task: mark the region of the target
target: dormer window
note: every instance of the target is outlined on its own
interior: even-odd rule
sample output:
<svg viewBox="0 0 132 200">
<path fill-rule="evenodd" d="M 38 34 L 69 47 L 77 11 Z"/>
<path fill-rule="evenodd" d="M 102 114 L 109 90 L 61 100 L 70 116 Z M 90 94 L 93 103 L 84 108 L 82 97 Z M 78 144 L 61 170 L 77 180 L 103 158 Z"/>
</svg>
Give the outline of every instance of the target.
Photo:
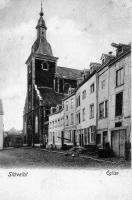
<svg viewBox="0 0 132 200">
<path fill-rule="evenodd" d="M 123 48 L 120 46 L 118 49 L 118 54 L 121 54 L 123 52 Z"/>
<path fill-rule="evenodd" d="M 106 63 L 105 62 L 105 58 L 102 59 L 102 64 Z"/>
</svg>

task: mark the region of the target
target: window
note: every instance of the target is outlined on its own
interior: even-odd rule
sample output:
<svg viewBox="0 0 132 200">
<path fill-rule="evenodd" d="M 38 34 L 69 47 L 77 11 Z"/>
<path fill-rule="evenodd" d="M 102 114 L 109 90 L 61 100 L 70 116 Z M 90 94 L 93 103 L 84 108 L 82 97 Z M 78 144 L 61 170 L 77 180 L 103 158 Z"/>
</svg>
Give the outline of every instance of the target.
<svg viewBox="0 0 132 200">
<path fill-rule="evenodd" d="M 54 120 L 53 122 L 53 130 L 54 128 Z"/>
<path fill-rule="evenodd" d="M 80 105 L 80 94 L 76 99 L 76 107 L 79 107 Z"/>
<path fill-rule="evenodd" d="M 71 113 L 71 125 L 75 124 L 74 123 L 74 115 L 75 114 Z"/>
<path fill-rule="evenodd" d="M 55 120 L 55 128 L 57 128 L 57 120 Z"/>
<path fill-rule="evenodd" d="M 95 83 L 91 84 L 90 89 L 90 93 L 93 93 L 94 91 L 94 84 Z"/>
<path fill-rule="evenodd" d="M 116 101 L 115 112 L 115 116 L 121 116 L 122 114 L 123 100 L 123 92 L 116 94 Z"/>
<path fill-rule="evenodd" d="M 82 120 L 85 121 L 85 108 L 83 108 L 82 111 Z"/>
<path fill-rule="evenodd" d="M 69 124 L 68 114 L 67 116 L 66 114 L 66 126 L 70 125 Z"/>
<path fill-rule="evenodd" d="M 49 66 L 47 62 L 45 61 L 44 60 L 41 64 L 41 69 L 43 70 L 47 70 L 45 71 L 49 70 Z"/>
<path fill-rule="evenodd" d="M 71 110 L 74 106 L 74 99 L 72 97 L 71 102 Z"/>
<path fill-rule="evenodd" d="M 60 127 L 60 119 L 58 119 L 58 127 Z"/>
<path fill-rule="evenodd" d="M 105 87 L 105 81 L 104 79 L 101 83 L 101 89 L 104 89 Z"/>
<path fill-rule="evenodd" d="M 100 119 L 104 117 L 104 103 L 105 102 L 99 104 L 99 117 Z"/>
<path fill-rule="evenodd" d="M 82 99 L 85 99 L 86 97 L 86 91 L 85 89 L 82 93 Z"/>
<path fill-rule="evenodd" d="M 66 103 L 66 111 L 68 111 L 68 100 Z"/>
<path fill-rule="evenodd" d="M 105 113 L 104 117 L 108 117 L 108 101 L 103 102 L 105 103 L 105 112 L 104 115 Z"/>
<path fill-rule="evenodd" d="M 105 58 L 102 59 L 102 64 L 106 63 L 105 62 Z"/>
<path fill-rule="evenodd" d="M 31 85 L 29 85 L 29 92 L 31 92 Z"/>
<path fill-rule="evenodd" d="M 94 127 L 92 125 L 89 130 L 90 134 L 90 142 L 93 143 L 94 141 Z"/>
<path fill-rule="evenodd" d="M 108 117 L 108 101 L 107 100 L 99 104 L 99 117 L 100 119 Z"/>
<path fill-rule="evenodd" d="M 31 102 L 29 102 L 29 109 L 31 109 Z"/>
<path fill-rule="evenodd" d="M 51 129 L 51 121 L 49 124 L 49 129 Z"/>
<path fill-rule="evenodd" d="M 80 124 L 81 119 L 80 118 L 80 112 L 76 114 L 76 116 L 77 124 Z"/>
<path fill-rule="evenodd" d="M 69 138 L 70 142 L 72 138 L 72 133 L 73 132 L 69 131 Z"/>
<path fill-rule="evenodd" d="M 36 116 L 35 119 L 35 132 L 37 135 L 38 131 L 38 116 Z"/>
<path fill-rule="evenodd" d="M 115 127 L 121 127 L 122 126 L 122 122 L 116 122 L 115 125 Z"/>
<path fill-rule="evenodd" d="M 124 82 L 124 77 L 123 68 L 122 68 L 116 71 L 116 85 L 117 87 L 123 84 Z"/>
<path fill-rule="evenodd" d="M 123 52 L 123 48 L 121 47 L 119 47 L 117 51 L 118 51 L 118 55 L 119 54 Z"/>
<path fill-rule="evenodd" d="M 91 104 L 90 107 L 90 118 L 94 118 L 94 104 Z"/>
</svg>

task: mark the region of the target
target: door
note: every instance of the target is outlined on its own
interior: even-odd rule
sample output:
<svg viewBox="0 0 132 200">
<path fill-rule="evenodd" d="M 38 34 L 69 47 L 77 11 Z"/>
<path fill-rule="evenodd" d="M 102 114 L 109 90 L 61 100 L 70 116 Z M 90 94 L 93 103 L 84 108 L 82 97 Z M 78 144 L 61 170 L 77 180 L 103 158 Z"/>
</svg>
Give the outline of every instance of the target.
<svg viewBox="0 0 132 200">
<path fill-rule="evenodd" d="M 111 141 L 112 149 L 115 155 L 118 156 L 120 155 L 119 150 L 119 133 L 116 131 L 112 131 L 111 136 Z"/>
<path fill-rule="evenodd" d="M 64 132 L 62 130 L 61 135 L 61 144 L 63 148 L 64 145 Z"/>
<path fill-rule="evenodd" d="M 126 135 L 126 131 L 124 130 L 120 130 L 120 148 L 119 146 L 120 152 L 120 157 L 125 157 L 125 147 Z"/>
<path fill-rule="evenodd" d="M 81 147 L 81 134 L 79 134 L 79 144 Z"/>
<path fill-rule="evenodd" d="M 103 148 L 107 147 L 106 146 L 107 140 L 107 131 L 104 131 L 103 134 Z"/>
<path fill-rule="evenodd" d="M 122 130 L 120 130 L 112 131 L 111 135 L 111 139 L 112 149 L 116 156 L 123 157 L 125 157 L 125 150 L 126 134 L 126 130 L 124 129 Z"/>
<path fill-rule="evenodd" d="M 53 146 L 55 143 L 54 132 L 53 133 Z"/>
<path fill-rule="evenodd" d="M 76 145 L 76 134 L 75 136 L 76 132 L 77 131 L 73 130 L 73 143 L 75 147 Z"/>
</svg>

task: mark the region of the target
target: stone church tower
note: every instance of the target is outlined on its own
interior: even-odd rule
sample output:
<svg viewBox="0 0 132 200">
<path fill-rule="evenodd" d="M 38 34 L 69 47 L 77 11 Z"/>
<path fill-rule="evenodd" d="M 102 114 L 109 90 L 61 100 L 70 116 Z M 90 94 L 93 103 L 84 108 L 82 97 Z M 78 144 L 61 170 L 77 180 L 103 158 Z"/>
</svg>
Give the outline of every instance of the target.
<svg viewBox="0 0 132 200">
<path fill-rule="evenodd" d="M 23 121 L 23 129 L 26 136 L 26 141 L 29 146 L 36 144 L 41 144 L 42 146 L 46 146 L 48 130 L 48 116 L 50 112 L 50 108 L 56 106 L 57 104 L 61 104 L 61 100 L 67 95 L 69 86 L 73 88 L 77 87 L 77 79 L 81 76 L 81 71 L 74 69 L 59 67 L 57 65 L 57 59 L 59 58 L 54 57 L 52 51 L 51 47 L 46 38 L 46 34 L 47 28 L 43 16 L 44 14 L 42 8 L 42 3 L 41 5 L 41 10 L 39 19 L 36 28 L 37 32 L 37 36 L 36 40 L 32 46 L 31 53 L 26 62 L 27 68 L 27 93 L 24 110 Z"/>
</svg>

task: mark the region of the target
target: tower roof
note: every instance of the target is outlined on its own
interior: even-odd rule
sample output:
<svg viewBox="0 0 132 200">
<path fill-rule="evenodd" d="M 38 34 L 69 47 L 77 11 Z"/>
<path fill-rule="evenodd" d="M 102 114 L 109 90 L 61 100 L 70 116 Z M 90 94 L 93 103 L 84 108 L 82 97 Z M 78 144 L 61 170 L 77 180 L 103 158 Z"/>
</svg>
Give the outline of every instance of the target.
<svg viewBox="0 0 132 200">
<path fill-rule="evenodd" d="M 39 54 L 43 55 L 47 55 L 53 57 L 52 51 L 51 47 L 46 38 L 46 32 L 47 28 L 45 22 L 43 18 L 44 12 L 43 14 L 42 2 L 41 0 L 41 4 L 40 17 L 39 19 L 36 27 L 37 31 L 37 38 L 33 45 L 32 44 L 32 48 L 31 53 L 35 53 L 41 55 Z"/>
<path fill-rule="evenodd" d="M 53 56 L 51 46 L 50 45 L 45 38 L 40 38 L 42 39 L 38 38 L 34 43 L 32 47 L 32 52 L 35 53 L 45 55 Z"/>
<path fill-rule="evenodd" d="M 37 24 L 36 29 L 38 29 L 40 27 L 45 27 L 43 28 L 47 29 L 45 22 L 43 18 L 44 17 L 40 15 L 40 17 Z"/>
<path fill-rule="evenodd" d="M 45 27 L 43 28 L 47 29 L 45 22 L 43 18 L 44 13 L 43 12 L 42 4 L 42 0 L 41 1 L 41 6 L 40 17 L 38 21 L 38 23 L 36 27 L 37 30 L 39 27 Z"/>
</svg>

